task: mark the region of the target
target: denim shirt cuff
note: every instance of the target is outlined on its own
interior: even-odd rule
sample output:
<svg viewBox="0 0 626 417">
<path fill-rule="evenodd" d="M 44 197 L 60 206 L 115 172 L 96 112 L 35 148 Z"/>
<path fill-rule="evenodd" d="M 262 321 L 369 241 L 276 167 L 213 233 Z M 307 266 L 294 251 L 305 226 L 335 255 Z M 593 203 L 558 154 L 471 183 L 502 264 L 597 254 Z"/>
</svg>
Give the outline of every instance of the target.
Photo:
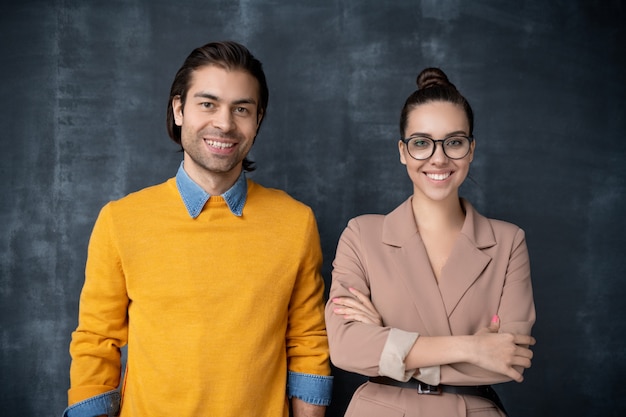
<svg viewBox="0 0 626 417">
<path fill-rule="evenodd" d="M 93 417 L 103 415 L 110 417 L 116 416 L 119 411 L 121 397 L 119 392 L 117 390 L 113 390 L 84 400 L 67 407 L 63 414 L 63 417 Z"/>
<path fill-rule="evenodd" d="M 288 376 L 288 394 L 289 398 L 296 397 L 310 404 L 324 406 L 329 406 L 332 395 L 332 388 L 333 376 L 324 376 L 300 373 L 289 371 Z"/>
</svg>

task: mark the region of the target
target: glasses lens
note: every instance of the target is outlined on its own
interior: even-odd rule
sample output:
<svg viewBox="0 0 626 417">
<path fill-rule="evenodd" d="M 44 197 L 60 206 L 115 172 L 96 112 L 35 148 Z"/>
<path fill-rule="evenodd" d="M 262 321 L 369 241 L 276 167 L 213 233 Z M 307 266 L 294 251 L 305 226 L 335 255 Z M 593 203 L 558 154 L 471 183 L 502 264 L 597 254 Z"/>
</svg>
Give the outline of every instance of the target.
<svg viewBox="0 0 626 417">
<path fill-rule="evenodd" d="M 466 137 L 460 136 L 458 137 L 451 137 L 446 139 L 443 144 L 444 151 L 447 156 L 452 159 L 459 159 L 464 157 L 468 154 L 470 147 L 470 140 Z"/>
<path fill-rule="evenodd" d="M 431 156 L 433 152 L 434 142 L 429 138 L 417 137 L 413 137 L 409 139 L 407 144 L 409 153 L 413 158 L 418 159 L 427 159 Z"/>
</svg>

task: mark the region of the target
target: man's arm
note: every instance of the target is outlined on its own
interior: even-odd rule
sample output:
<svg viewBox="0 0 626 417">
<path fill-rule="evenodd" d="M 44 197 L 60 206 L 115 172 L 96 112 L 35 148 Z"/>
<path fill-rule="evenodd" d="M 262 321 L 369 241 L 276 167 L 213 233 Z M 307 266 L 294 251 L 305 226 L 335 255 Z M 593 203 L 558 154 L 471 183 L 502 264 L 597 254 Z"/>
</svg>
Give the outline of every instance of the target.
<svg viewBox="0 0 626 417">
<path fill-rule="evenodd" d="M 71 411 L 77 412 L 87 406 L 93 406 L 103 401 L 103 405 L 93 415 L 109 412 L 108 394 L 118 388 L 121 374 L 121 357 L 120 348 L 126 344 L 127 332 L 127 312 L 128 298 L 120 259 L 112 235 L 111 209 L 108 204 L 101 212 L 96 222 L 90 239 L 87 260 L 85 282 L 81 292 L 78 323 L 77 329 L 73 332 L 69 350 L 72 358 L 70 369 L 71 386 L 68 392 L 68 406 L 87 401 Z"/>
<path fill-rule="evenodd" d="M 318 405 L 310 404 L 300 399 L 293 397 L 291 401 L 293 413 L 293 417 L 324 417 L 326 409 L 326 406 L 322 406 Z"/>
<path fill-rule="evenodd" d="M 296 416 L 323 416 L 332 394 L 332 376 L 330 376 L 330 367 L 328 343 L 324 319 L 324 282 L 321 274 L 322 256 L 318 230 L 312 211 L 309 208 L 307 220 L 300 223 L 306 225 L 301 240 L 304 244 L 299 254 L 299 266 L 289 305 L 288 316 L 288 325 L 286 334 L 288 377 L 288 396 L 293 399 L 292 407 Z"/>
</svg>

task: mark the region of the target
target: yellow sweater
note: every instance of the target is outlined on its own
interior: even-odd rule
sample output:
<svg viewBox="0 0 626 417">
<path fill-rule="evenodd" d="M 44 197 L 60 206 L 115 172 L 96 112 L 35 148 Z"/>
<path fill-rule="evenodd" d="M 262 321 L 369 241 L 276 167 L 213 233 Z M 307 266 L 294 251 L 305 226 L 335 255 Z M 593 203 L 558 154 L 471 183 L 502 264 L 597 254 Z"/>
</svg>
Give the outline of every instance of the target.
<svg viewBox="0 0 626 417">
<path fill-rule="evenodd" d="M 120 377 L 120 347 L 128 344 L 127 370 L 122 391 L 121 416 L 178 416 L 287 416 L 286 383 L 287 371 L 329 376 L 328 349 L 323 314 L 323 281 L 320 274 L 321 254 L 318 231 L 312 211 L 283 192 L 265 188 L 249 180 L 247 201 L 241 218 L 232 214 L 222 197 L 212 197 L 195 220 L 189 216 L 173 180 L 148 188 L 106 205 L 96 221 L 89 246 L 86 278 L 80 301 L 79 323 L 71 342 L 71 387 L 68 394 L 71 404 L 117 388 Z"/>
</svg>

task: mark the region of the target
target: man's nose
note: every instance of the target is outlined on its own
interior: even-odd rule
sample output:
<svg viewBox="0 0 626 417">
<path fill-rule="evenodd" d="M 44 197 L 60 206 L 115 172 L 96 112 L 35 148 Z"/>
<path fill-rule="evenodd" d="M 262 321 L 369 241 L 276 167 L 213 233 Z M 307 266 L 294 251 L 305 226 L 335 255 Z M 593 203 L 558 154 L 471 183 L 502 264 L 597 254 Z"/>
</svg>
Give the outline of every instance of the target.
<svg viewBox="0 0 626 417">
<path fill-rule="evenodd" d="M 212 121 L 212 125 L 217 128 L 223 131 L 228 131 L 232 129 L 233 123 L 233 114 L 229 108 L 221 108 L 213 114 Z"/>
</svg>

